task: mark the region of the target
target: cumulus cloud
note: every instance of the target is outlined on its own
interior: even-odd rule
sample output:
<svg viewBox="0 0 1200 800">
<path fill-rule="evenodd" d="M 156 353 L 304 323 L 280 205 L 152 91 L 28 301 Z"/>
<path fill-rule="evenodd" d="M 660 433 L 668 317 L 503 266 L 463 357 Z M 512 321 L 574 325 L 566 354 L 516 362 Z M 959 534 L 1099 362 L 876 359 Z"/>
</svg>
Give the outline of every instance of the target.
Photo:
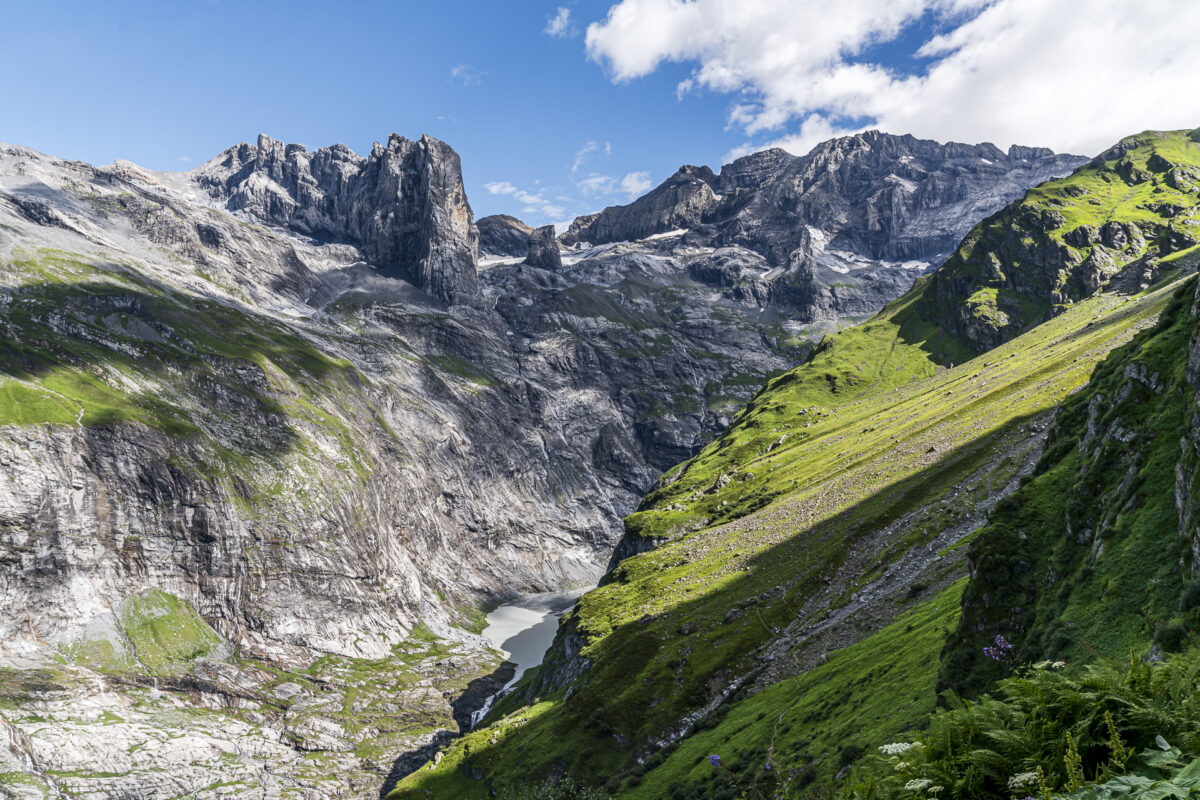
<svg viewBox="0 0 1200 800">
<path fill-rule="evenodd" d="M 571 12 L 569 8 L 560 6 L 556 10 L 555 14 L 548 19 L 546 26 L 543 31 L 544 34 L 555 37 L 564 38 L 575 35 L 576 31 L 571 19 Z"/>
<path fill-rule="evenodd" d="M 560 218 L 565 214 L 565 208 L 546 198 L 543 192 L 539 191 L 533 192 L 521 189 L 510 182 L 503 181 L 484 183 L 484 188 L 492 195 L 510 196 L 522 206 L 522 213 L 528 215 L 538 215 L 539 217 Z"/>
<path fill-rule="evenodd" d="M 459 82 L 464 86 L 473 86 L 482 83 L 483 79 L 488 73 L 485 71 L 481 71 L 470 65 L 463 63 L 453 67 L 450 72 L 450 80 Z"/>
<path fill-rule="evenodd" d="M 571 169 L 572 172 L 577 172 L 582 165 L 592 158 L 598 156 L 602 156 L 606 157 L 611 155 L 611 145 L 609 141 L 602 142 L 594 140 L 588 140 L 576 153 Z"/>
<path fill-rule="evenodd" d="M 819 0 L 624 0 L 612 6 L 604 20 L 588 26 L 585 43 L 589 57 L 605 66 L 616 83 L 648 75 L 667 62 L 693 64 L 692 73 L 676 87 L 681 97 L 697 90 L 733 94 L 728 120 L 754 139 L 743 151 L 774 143 L 800 153 L 822 139 L 871 127 L 943 140 L 1033 144 L 1092 154 L 1124 135 L 1149 128 L 1191 128 L 1200 125 L 1200 94 L 1194 86 L 1200 63 L 1194 32 L 1200 29 L 1200 3 L 1171 0 L 1081 0 L 1071 3 L 1042 0 L 842 0 L 835 6 Z M 908 52 L 879 59 L 877 46 L 895 41 L 919 22 L 932 22 L 933 33 Z"/>
</svg>

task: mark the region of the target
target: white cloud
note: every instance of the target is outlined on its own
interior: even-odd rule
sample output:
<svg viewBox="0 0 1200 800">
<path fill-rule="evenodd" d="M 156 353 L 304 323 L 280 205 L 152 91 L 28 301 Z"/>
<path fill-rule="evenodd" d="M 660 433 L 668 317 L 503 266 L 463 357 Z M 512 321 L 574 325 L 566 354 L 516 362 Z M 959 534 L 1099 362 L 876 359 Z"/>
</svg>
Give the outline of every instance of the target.
<svg viewBox="0 0 1200 800">
<path fill-rule="evenodd" d="M 504 181 L 485 183 L 484 188 L 492 195 L 510 196 L 522 206 L 521 213 L 528 215 L 534 215 L 545 218 L 561 218 L 565 213 L 565 208 L 552 201 L 547 200 L 542 192 L 530 192 L 519 188 L 510 182 Z"/>
<path fill-rule="evenodd" d="M 609 196 L 623 194 L 630 200 L 635 199 L 650 190 L 653 186 L 647 171 L 628 172 L 622 179 L 609 175 L 594 173 L 585 178 L 578 180 L 576 184 L 582 193 L 587 196 Z"/>
<path fill-rule="evenodd" d="M 581 192 L 586 195 L 607 195 L 613 193 L 617 184 L 617 180 L 613 176 L 594 173 L 576 182 Z"/>
<path fill-rule="evenodd" d="M 470 65 L 465 63 L 454 66 L 450 72 L 450 80 L 459 82 L 464 86 L 470 86 L 479 85 L 487 74 L 487 71 L 481 71 Z"/>
<path fill-rule="evenodd" d="M 192 161 L 191 157 L 187 156 L 180 156 L 179 161 L 185 164 L 190 164 Z"/>
<path fill-rule="evenodd" d="M 555 14 L 548 19 L 546 26 L 543 31 L 544 34 L 555 37 L 563 38 L 574 36 L 577 31 L 571 20 L 571 12 L 569 8 L 560 6 L 556 10 Z"/>
<path fill-rule="evenodd" d="M 572 172 L 577 172 L 580 167 L 587 161 L 598 154 L 606 157 L 611 155 L 611 143 L 608 141 L 600 142 L 596 140 L 588 140 L 576 153 L 571 169 Z"/>
<path fill-rule="evenodd" d="M 943 140 L 1041 145 L 1092 154 L 1124 135 L 1149 128 L 1190 128 L 1200 125 L 1200 92 L 1194 88 L 1200 60 L 1194 32 L 1200 29 L 1200 3 L 1171 0 L 843 0 L 835 5 L 817 0 L 624 0 L 612 6 L 604 20 L 587 27 L 586 44 L 589 57 L 606 65 L 616 83 L 648 75 L 665 62 L 692 63 L 695 69 L 678 87 L 680 95 L 705 90 L 735 95 L 728 119 L 757 140 L 775 132 L 775 143 L 801 153 L 823 138 L 871 127 Z M 924 15 L 931 15 L 937 31 L 900 63 L 877 63 L 870 48 L 891 41 Z"/>
<path fill-rule="evenodd" d="M 639 171 L 626 174 L 620 181 L 620 188 L 629 197 L 633 199 L 649 191 L 653 186 L 647 171 Z"/>
</svg>

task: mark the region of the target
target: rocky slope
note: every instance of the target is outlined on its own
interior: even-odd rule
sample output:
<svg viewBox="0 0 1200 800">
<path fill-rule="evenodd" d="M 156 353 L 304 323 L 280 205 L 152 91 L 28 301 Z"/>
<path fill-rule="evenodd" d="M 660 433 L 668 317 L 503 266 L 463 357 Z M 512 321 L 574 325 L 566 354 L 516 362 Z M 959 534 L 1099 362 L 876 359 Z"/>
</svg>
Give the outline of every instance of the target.
<svg viewBox="0 0 1200 800">
<path fill-rule="evenodd" d="M 959 599 L 968 575 L 958 651 L 971 656 L 954 674 L 975 674 L 986 635 L 1038 628 L 1022 653 L 1047 654 L 1063 624 L 1107 628 L 1105 644 L 1150 641 L 1140 612 L 1153 608 L 1166 637 L 1178 637 L 1192 610 L 1180 604 L 1178 555 L 1189 553 L 1191 505 L 1195 458 L 1185 421 L 1192 407 L 1181 348 L 1192 332 L 1172 298 L 1200 260 L 1200 246 L 1161 252 L 1150 278 L 1105 281 L 1034 328 L 1006 333 L 997 347 L 976 358 L 952 319 L 929 316 L 939 283 L 952 283 L 965 267 L 954 258 L 869 322 L 828 337 L 803 366 L 771 380 L 723 434 L 694 458 L 667 472 L 628 522 L 622 560 L 566 619 L 548 659 L 490 718 L 491 725 L 451 747 L 440 765 L 402 780 L 392 797 L 465 797 L 563 772 L 625 797 L 726 797 L 728 778 L 707 764 L 707 755 L 721 753 L 741 780 L 822 788 L 864 752 L 922 721 L 935 704 L 941 647 L 959 620 Z M 998 218 L 1019 219 L 1047 196 L 1060 197 L 1059 213 L 1082 224 L 1128 227 L 1150 210 L 1133 205 L 1106 207 L 1067 189 L 1095 167 L 1043 186 L 967 235 L 968 244 Z M 1146 352 L 1146 335 L 1127 351 L 1110 352 L 1153 324 L 1165 307 L 1164 330 L 1175 326 L 1174 345 L 1135 365 L 1126 353 Z M 1107 357 L 1096 378 L 1100 399 L 1072 398 L 1061 411 L 1072 436 L 1055 433 L 1043 459 L 1042 441 L 1060 403 L 1087 382 L 1093 367 Z M 1094 563 L 1097 531 L 1125 542 L 1103 579 Z M 1051 265 L 1032 257 L 1009 267 L 1012 285 L 1032 283 Z M 1055 478 L 1019 489 L 1041 462 L 1077 452 Z M 1027 525 L 1043 525 L 1046 555 L 1023 554 Z M 1100 611 L 1110 590 L 1130 609 L 1115 626 Z M 1031 233 L 1031 254 L 1053 253 L 1053 232 Z M 1192 152 L 1187 132 L 1145 135 Z M 766 759 L 790 766 L 786 775 L 762 775 Z M 997 541 L 985 578 L 976 561 Z M 1142 455 L 1126 452 L 1129 441 L 1148 444 Z M 1057 577 L 1081 575 L 1080 592 Z M 1126 637 L 1135 616 L 1143 632 Z M 998 538 L 984 525 L 1003 521 Z M 964 545 L 978 536 L 970 562 Z M 1026 503 L 1003 500 L 1019 490 Z"/>
<path fill-rule="evenodd" d="M 375 791 L 412 751 L 461 726 L 461 697 L 487 686 L 498 659 L 476 635 L 479 602 L 515 592 L 588 583 L 600 574 L 621 534 L 621 520 L 661 471 L 689 456 L 724 428 L 765 379 L 803 359 L 815 334 L 808 322 L 871 311 L 906 288 L 919 268 L 865 261 L 850 251 L 823 250 L 833 272 L 873 288 L 828 306 L 773 302 L 768 257 L 740 243 L 717 243 L 700 229 L 561 252 L 544 230 L 533 253 L 478 265 L 476 231 L 454 151 L 440 141 L 392 137 L 362 158 L 340 145 L 312 151 L 268 139 L 236 146 L 188 174 L 151 173 L 126 162 L 100 168 L 0 146 L 0 669 L 4 669 L 7 769 L 30 789 L 127 797 L 217 796 L 228 779 L 261 796 L 361 796 Z M 737 185 L 764 181 L 777 153 L 730 170 Z M 993 204 L 1035 171 L 994 172 Z M 173 763 L 202 765 L 170 778 Z"/>
</svg>

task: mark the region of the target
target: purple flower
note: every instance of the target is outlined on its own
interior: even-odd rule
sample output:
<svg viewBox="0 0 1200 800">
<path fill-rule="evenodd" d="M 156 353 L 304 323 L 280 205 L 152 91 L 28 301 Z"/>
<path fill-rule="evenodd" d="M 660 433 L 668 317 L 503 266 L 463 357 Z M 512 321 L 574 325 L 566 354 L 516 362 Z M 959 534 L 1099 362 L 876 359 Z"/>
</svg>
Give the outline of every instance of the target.
<svg viewBox="0 0 1200 800">
<path fill-rule="evenodd" d="M 772 770 L 772 766 L 769 762 L 765 764 L 765 769 L 766 771 L 770 771 Z"/>
<path fill-rule="evenodd" d="M 998 634 L 995 638 L 994 641 L 997 647 L 1004 651 L 1012 650 L 1013 646 L 1007 641 L 1003 635 Z"/>
<path fill-rule="evenodd" d="M 721 760 L 719 755 L 713 754 L 708 757 L 709 762 L 714 766 L 721 766 Z"/>
</svg>

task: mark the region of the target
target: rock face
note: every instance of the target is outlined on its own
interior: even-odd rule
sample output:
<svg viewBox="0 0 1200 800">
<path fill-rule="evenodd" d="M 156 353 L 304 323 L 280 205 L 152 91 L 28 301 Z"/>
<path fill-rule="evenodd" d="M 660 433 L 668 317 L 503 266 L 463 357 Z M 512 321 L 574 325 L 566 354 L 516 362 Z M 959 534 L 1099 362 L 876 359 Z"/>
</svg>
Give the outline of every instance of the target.
<svg viewBox="0 0 1200 800">
<path fill-rule="evenodd" d="M 504 257 L 524 257 L 528 254 L 529 237 L 535 230 L 517 218 L 506 215 L 491 215 L 478 220 L 477 223 L 480 239 L 479 247 L 481 256 Z"/>
<path fill-rule="evenodd" d="M 549 270 L 561 270 L 563 266 L 558 242 L 553 224 L 535 229 L 528 239 L 528 251 L 525 263 L 531 266 Z"/>
<path fill-rule="evenodd" d="M 368 158 L 360 158 L 342 144 L 320 149 L 310 154 L 302 145 L 284 144 L 260 134 L 257 145 L 239 144 L 197 169 L 196 182 L 227 209 L 319 238 L 352 241 L 361 248 L 364 259 L 388 276 L 401 278 L 451 304 L 478 304 L 479 298 L 475 267 L 478 233 L 464 192 L 458 155 L 444 143 L 425 135 L 416 143 L 392 133 L 386 147 L 377 142 Z"/>
<path fill-rule="evenodd" d="M 833 227 L 792 230 L 757 196 L 796 162 L 777 150 L 743 159 L 722 171 L 686 170 L 628 215 L 578 222 L 572 229 L 644 236 L 561 253 L 550 229 L 527 233 L 519 222 L 488 223 L 488 241 L 517 252 L 521 232 L 530 264 L 508 257 L 477 272 L 477 234 L 454 152 L 440 141 L 391 137 L 363 159 L 341 145 L 309 151 L 267 139 L 234 147 L 189 174 L 152 173 L 123 162 L 101 169 L 0 145 L 0 665 L 34 677 L 70 661 L 48 717 L 28 708 L 8 734 L 32 740 L 14 759 L 37 780 L 84 770 L 70 790 L 114 797 L 170 798 L 214 782 L 204 769 L 179 782 L 149 780 L 149 761 L 126 765 L 129 748 L 151 737 L 179 745 L 181 730 L 199 738 L 170 758 L 221 759 L 220 728 L 166 714 L 167 706 L 235 714 L 251 726 L 228 731 L 251 760 L 238 762 L 273 798 L 304 784 L 313 796 L 340 796 L 308 782 L 295 742 L 362 777 L 354 791 L 376 792 L 394 759 L 456 727 L 449 700 L 494 667 L 495 657 L 470 633 L 480 598 L 586 584 L 598 578 L 621 534 L 621 521 L 657 476 L 717 434 L 769 376 L 802 361 L 822 323 L 871 312 L 902 291 L 924 267 L 875 260 L 835 246 Z M 408 670 L 395 714 L 424 707 L 417 734 L 387 737 L 377 753 L 366 744 L 382 721 L 319 693 L 345 690 L 419 645 L 429 652 Z M 177 655 L 155 661 L 121 616 L 146 592 L 161 592 L 187 621 Z M 158 701 L 143 684 L 171 676 L 165 703 L 129 713 L 118 747 L 88 766 L 99 740 L 72 709 Z M 760 227 L 743 208 L 732 234 L 706 220 L 715 186 L 763 209 Z M 890 180 L 852 171 L 855 198 L 893 190 Z M 281 669 L 302 689 L 296 709 L 270 694 Z M 786 239 L 804 255 L 777 267 L 774 242 Z M 1017 191 L 1018 176 L 997 170 L 998 195 Z M 264 672 L 250 680 L 232 668 L 248 659 Z M 265 736 L 260 762 L 244 743 Z M 283 724 L 298 734 L 270 738 Z M 452 651 L 457 667 L 436 667 Z M 129 769 L 129 781 L 105 777 Z"/>
<path fill-rule="evenodd" d="M 564 243 L 587 242 L 593 244 L 638 239 L 686 228 L 692 245 L 742 248 L 762 257 L 768 270 L 754 294 L 794 315 L 813 321 L 872 312 L 913 281 L 912 271 L 939 265 L 975 222 L 1023 194 L 1026 188 L 1068 173 L 1086 160 L 1040 148 L 1013 147 L 1006 153 L 989 144 L 945 144 L 873 131 L 826 142 L 800 158 L 777 149 L 752 154 L 723 167 L 717 175 L 706 167 L 685 166 L 650 193 L 628 205 L 608 208 L 593 218 L 580 218 L 562 238 Z"/>
</svg>

